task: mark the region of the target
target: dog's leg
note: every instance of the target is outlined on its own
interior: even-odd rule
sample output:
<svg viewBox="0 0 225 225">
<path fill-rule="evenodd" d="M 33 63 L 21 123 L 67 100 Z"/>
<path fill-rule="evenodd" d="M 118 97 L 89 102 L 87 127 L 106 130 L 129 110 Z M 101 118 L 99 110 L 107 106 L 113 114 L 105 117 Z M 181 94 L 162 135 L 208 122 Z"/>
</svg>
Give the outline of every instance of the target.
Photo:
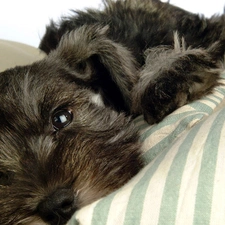
<svg viewBox="0 0 225 225">
<path fill-rule="evenodd" d="M 133 112 L 137 114 L 143 113 L 148 123 L 152 124 L 160 121 L 170 113 L 179 107 L 189 102 L 197 99 L 210 92 L 219 82 L 219 77 L 223 67 L 222 61 L 225 47 L 225 41 L 221 41 L 217 42 L 207 49 L 186 49 L 185 46 L 184 40 L 180 41 L 177 34 L 175 34 L 175 38 L 174 49 L 170 49 L 169 47 L 162 46 L 157 48 L 151 49 L 146 52 L 146 63 L 140 75 L 140 80 L 133 90 Z"/>
</svg>

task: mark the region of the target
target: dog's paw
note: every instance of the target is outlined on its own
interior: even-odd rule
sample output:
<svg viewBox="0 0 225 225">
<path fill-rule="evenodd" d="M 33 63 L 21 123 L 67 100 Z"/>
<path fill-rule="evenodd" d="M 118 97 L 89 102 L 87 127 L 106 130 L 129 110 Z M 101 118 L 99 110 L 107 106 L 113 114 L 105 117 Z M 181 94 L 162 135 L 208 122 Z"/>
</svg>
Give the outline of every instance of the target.
<svg viewBox="0 0 225 225">
<path fill-rule="evenodd" d="M 189 86 L 187 82 L 180 77 L 182 79 L 174 79 L 170 77 L 163 77 L 150 83 L 143 94 L 141 100 L 141 104 L 142 112 L 146 121 L 150 124 L 158 123 L 166 116 L 181 106 L 187 103 L 190 94 L 189 90 Z"/>
<path fill-rule="evenodd" d="M 146 62 L 145 66 L 141 72 L 139 81 L 133 90 L 133 111 L 137 114 L 143 113 L 147 122 L 151 124 L 159 122 L 166 116 L 178 108 L 190 102 L 198 99 L 212 91 L 215 86 L 219 84 L 220 73 L 224 70 L 221 62 L 222 54 L 219 49 L 223 46 L 225 42 L 219 42 L 207 49 L 186 49 L 181 47 L 175 43 L 175 48 L 173 49 L 164 46 L 154 49 L 150 49 L 147 53 Z"/>
</svg>

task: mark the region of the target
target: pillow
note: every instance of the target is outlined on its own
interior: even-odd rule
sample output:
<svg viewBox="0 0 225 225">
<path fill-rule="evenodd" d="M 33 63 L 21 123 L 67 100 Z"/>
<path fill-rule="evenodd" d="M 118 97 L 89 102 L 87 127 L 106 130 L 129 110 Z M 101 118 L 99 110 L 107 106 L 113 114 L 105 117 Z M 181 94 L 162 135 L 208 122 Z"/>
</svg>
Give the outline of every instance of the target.
<svg viewBox="0 0 225 225">
<path fill-rule="evenodd" d="M 0 40 L 0 72 L 5 70 L 6 69 L 20 65 L 24 65 L 32 63 L 44 57 L 46 55 L 39 50 L 38 49 L 24 44 L 11 41 L 4 40 Z"/>
<path fill-rule="evenodd" d="M 214 92 L 199 100 L 184 106 L 178 109 L 167 117 L 160 123 L 150 126 L 144 121 L 142 116 L 136 118 L 134 122 L 140 131 L 143 144 L 143 156 L 147 165 L 131 181 L 117 191 L 94 203 L 85 207 L 76 213 L 67 225 L 73 225 L 77 224 L 86 225 L 156 225 L 194 224 L 198 225 L 202 224 L 225 225 L 225 132 L 225 86 L 220 86 L 215 88 Z M 225 84 L 225 72 L 221 78 L 221 83 Z"/>
</svg>

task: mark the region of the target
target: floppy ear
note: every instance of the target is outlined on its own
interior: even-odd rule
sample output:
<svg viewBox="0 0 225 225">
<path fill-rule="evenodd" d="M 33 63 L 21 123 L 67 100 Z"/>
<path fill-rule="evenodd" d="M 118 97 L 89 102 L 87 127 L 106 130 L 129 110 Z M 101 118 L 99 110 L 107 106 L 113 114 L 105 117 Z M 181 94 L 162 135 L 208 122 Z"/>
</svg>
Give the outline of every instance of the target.
<svg viewBox="0 0 225 225">
<path fill-rule="evenodd" d="M 129 109 L 131 102 L 130 98 L 131 96 L 131 90 L 138 79 L 137 64 L 134 58 L 128 49 L 117 43 L 107 38 L 108 25 L 104 27 L 95 25 L 85 25 L 69 33 L 65 34 L 61 40 L 57 49 L 50 54 L 50 57 L 56 57 L 67 64 L 72 70 L 75 76 L 79 79 L 89 84 L 93 83 L 97 84 L 99 80 L 99 85 L 101 86 L 108 82 L 108 86 L 113 85 L 121 92 L 123 98 Z"/>
</svg>

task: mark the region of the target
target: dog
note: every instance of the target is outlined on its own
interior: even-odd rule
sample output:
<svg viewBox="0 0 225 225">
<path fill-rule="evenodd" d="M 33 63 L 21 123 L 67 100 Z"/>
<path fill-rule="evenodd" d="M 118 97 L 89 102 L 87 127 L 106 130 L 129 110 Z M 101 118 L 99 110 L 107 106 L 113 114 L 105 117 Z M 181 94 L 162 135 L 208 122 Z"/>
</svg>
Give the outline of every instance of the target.
<svg viewBox="0 0 225 225">
<path fill-rule="evenodd" d="M 121 187 L 139 172 L 144 164 L 138 132 L 132 122 L 132 118 L 142 114 L 149 124 L 158 123 L 174 110 L 211 92 L 215 86 L 219 84 L 220 75 L 223 70 L 223 62 L 225 47 L 225 15 L 215 16 L 209 19 L 191 13 L 167 3 L 163 3 L 158 0 L 104 0 L 104 9 L 98 10 L 75 11 L 70 17 L 62 18 L 59 23 L 51 22 L 40 44 L 40 48 L 48 54 L 46 58 L 30 65 L 9 69 L 0 74 L 0 216 L 0 225 L 32 225 L 37 224 L 64 225 L 76 210 L 105 196 Z"/>
</svg>

